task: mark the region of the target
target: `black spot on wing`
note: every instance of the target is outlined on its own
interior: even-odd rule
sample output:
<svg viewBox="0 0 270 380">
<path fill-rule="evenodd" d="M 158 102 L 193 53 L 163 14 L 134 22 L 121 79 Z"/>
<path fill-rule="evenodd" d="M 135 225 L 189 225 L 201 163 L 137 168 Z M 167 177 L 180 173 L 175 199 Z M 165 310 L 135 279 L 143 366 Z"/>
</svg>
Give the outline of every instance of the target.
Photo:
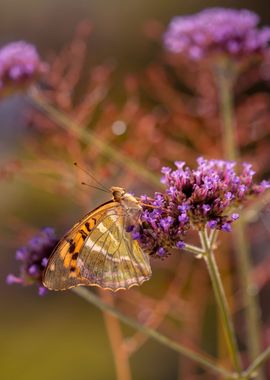
<svg viewBox="0 0 270 380">
<path fill-rule="evenodd" d="M 74 254 L 73 252 L 72 259 L 73 260 L 77 260 L 79 254 L 80 253 L 76 252 Z"/>
<path fill-rule="evenodd" d="M 87 237 L 88 236 L 86 232 L 82 229 L 80 229 L 79 232 L 81 235 L 83 240 L 85 240 Z"/>
<path fill-rule="evenodd" d="M 85 226 L 88 231 L 90 232 L 91 231 L 89 222 L 85 222 Z"/>
<path fill-rule="evenodd" d="M 68 239 L 67 241 L 69 244 L 68 252 L 71 253 L 73 253 L 75 249 L 76 246 L 74 240 L 72 239 Z"/>
</svg>

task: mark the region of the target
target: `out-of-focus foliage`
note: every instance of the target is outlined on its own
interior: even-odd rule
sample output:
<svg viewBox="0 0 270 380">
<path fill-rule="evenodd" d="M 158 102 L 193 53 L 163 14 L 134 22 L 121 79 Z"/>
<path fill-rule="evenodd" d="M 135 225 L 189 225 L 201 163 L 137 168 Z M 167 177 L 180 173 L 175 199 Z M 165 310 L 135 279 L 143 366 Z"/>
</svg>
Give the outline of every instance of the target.
<svg viewBox="0 0 270 380">
<path fill-rule="evenodd" d="M 3 40 L 9 40 L 13 35 L 35 41 L 50 68 L 28 98 L 23 94 L 2 100 L 0 104 L 1 134 L 11 146 L 10 153 L 6 151 L 0 170 L 3 216 L 1 220 L 1 238 L 3 242 L 2 277 L 14 270 L 13 252 L 22 245 L 41 227 L 51 225 L 62 234 L 85 213 L 107 199 L 105 194 L 95 189 L 81 185 L 81 181 L 92 184 L 91 179 L 72 165 L 76 160 L 106 186 L 118 185 L 140 194 L 158 190 L 159 168 L 176 160 L 183 160 L 194 166 L 195 160 L 200 154 L 210 158 L 221 158 L 222 149 L 217 87 L 208 61 L 190 64 L 186 59 L 164 52 L 161 42 L 165 22 L 176 14 L 190 12 L 201 5 L 194 1 L 189 7 L 171 2 L 166 6 L 128 2 L 124 5 L 97 3 L 88 8 L 83 2 L 74 4 L 61 2 L 42 4 L 29 1 L 29 12 L 34 16 L 26 27 L 19 15 L 20 5 L 16 12 L 17 29 L 8 29 L 7 24 L 2 25 Z M 125 328 L 121 332 L 118 324 L 109 319 L 103 324 L 98 311 L 67 293 L 51 294 L 41 299 L 29 288 L 21 289 L 1 284 L 4 306 L 0 322 L 4 343 L 1 350 L 1 369 L 4 379 L 75 379 L 115 379 L 115 363 L 130 357 L 133 378 L 162 379 L 210 379 L 215 378 L 172 352 L 150 341 L 142 335 Z M 100 290 L 100 295 L 140 321 L 195 349 L 203 348 L 213 356 L 225 357 L 222 337 L 215 336 L 214 325 L 218 325 L 208 280 L 202 263 L 185 254 L 176 253 L 164 261 L 153 260 L 153 279 L 140 288 L 111 295 Z M 270 62 L 267 56 L 263 63 L 258 59 L 241 63 L 235 87 L 235 99 L 238 143 L 241 149 L 241 159 L 253 163 L 260 179 L 269 177 L 270 96 L 268 87 Z M 265 270 L 267 249 L 266 243 L 269 232 L 269 215 L 264 211 L 253 216 L 250 234 L 256 264 L 253 276 L 262 292 L 262 305 L 267 316 L 267 307 L 264 300 L 269 279 Z M 235 290 L 235 263 L 228 240 L 224 235 L 220 244 L 219 262 L 225 278 L 225 287 L 230 299 Z M 245 332 L 237 315 L 240 340 L 245 341 Z M 231 307 L 237 313 L 242 306 L 231 300 Z M 269 331 L 269 320 L 265 317 L 263 331 Z M 89 15 L 92 22 L 79 21 Z M 128 369 L 122 379 L 129 380 Z M 39 24 L 43 31 L 36 35 Z"/>
</svg>

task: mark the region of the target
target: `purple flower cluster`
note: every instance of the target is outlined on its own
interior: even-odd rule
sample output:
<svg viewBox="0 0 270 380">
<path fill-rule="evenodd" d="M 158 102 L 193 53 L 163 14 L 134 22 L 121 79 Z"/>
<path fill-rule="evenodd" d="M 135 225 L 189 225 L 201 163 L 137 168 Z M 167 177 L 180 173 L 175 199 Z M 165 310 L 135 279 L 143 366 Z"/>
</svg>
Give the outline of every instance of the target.
<svg viewBox="0 0 270 380">
<path fill-rule="evenodd" d="M 0 90 L 10 86 L 20 86 L 25 85 L 32 81 L 46 70 L 46 65 L 41 61 L 39 56 L 34 46 L 23 41 L 16 42 L 10 43 L 0 49 Z"/>
<path fill-rule="evenodd" d="M 234 211 L 249 197 L 262 193 L 265 189 L 270 187 L 270 183 L 264 181 L 259 184 L 253 184 L 253 178 L 254 172 L 250 164 L 244 163 L 237 172 L 236 163 L 219 160 L 207 160 L 199 157 L 197 169 L 193 170 L 186 166 L 185 162 L 176 162 L 176 171 L 166 167 L 162 169 L 163 175 L 162 180 L 167 190 L 163 193 L 155 193 L 154 200 L 146 196 L 141 198 L 142 202 L 153 207 L 145 206 L 141 217 L 141 224 L 133 228 L 132 233 L 133 238 L 139 242 L 143 249 L 153 256 L 166 257 L 172 248 L 183 248 L 185 244 L 183 240 L 186 233 L 189 229 L 201 230 L 206 227 L 227 232 L 231 231 L 231 223 L 240 217 Z"/>
<path fill-rule="evenodd" d="M 39 285 L 39 294 L 41 295 L 45 294 L 46 290 L 42 284 L 42 274 L 47 264 L 48 259 L 52 252 L 58 241 L 52 228 L 44 228 L 35 236 L 28 242 L 27 246 L 21 248 L 17 250 L 16 255 L 16 259 L 21 262 L 20 271 L 20 275 L 18 276 L 11 274 L 8 275 L 6 280 L 8 284 L 12 284 L 16 283 L 24 285 L 30 285 L 35 283 Z"/>
<path fill-rule="evenodd" d="M 244 56 L 250 54 L 263 52 L 270 41 L 270 27 L 258 28 L 259 19 L 258 15 L 253 12 L 244 9 L 240 10 L 221 8 L 210 8 L 193 15 L 174 17 L 170 23 L 168 28 L 164 35 L 164 43 L 166 48 L 172 52 L 186 55 L 189 59 L 198 60 L 207 56 L 212 53 L 226 53 L 233 56 Z"/>
</svg>

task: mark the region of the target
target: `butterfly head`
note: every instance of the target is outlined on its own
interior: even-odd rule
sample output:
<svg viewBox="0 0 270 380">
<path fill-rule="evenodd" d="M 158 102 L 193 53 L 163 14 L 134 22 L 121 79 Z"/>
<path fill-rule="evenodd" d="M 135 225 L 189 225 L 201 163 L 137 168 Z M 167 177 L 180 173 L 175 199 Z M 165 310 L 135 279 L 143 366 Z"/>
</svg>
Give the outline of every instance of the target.
<svg viewBox="0 0 270 380">
<path fill-rule="evenodd" d="M 126 190 L 120 187 L 111 187 L 111 191 L 113 196 L 114 201 L 119 202 L 122 206 L 125 209 L 130 211 L 133 210 L 136 212 L 141 211 L 142 209 L 140 205 L 138 200 L 131 194 L 127 192 L 126 191 Z"/>
<path fill-rule="evenodd" d="M 110 189 L 112 193 L 114 201 L 119 202 L 121 201 L 126 193 L 126 190 L 120 187 L 111 187 Z"/>
</svg>

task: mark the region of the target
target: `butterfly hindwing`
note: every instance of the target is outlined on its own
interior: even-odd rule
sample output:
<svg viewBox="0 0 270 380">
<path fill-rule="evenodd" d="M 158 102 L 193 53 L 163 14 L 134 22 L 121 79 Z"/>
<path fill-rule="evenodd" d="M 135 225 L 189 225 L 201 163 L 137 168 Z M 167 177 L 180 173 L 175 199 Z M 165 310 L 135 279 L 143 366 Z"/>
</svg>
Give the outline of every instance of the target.
<svg viewBox="0 0 270 380">
<path fill-rule="evenodd" d="M 95 228 L 86 240 L 80 256 L 78 260 L 78 265 L 81 271 L 81 276 L 90 280 L 90 283 L 97 282 L 100 287 L 115 290 L 126 289 L 134 285 L 139 285 L 146 280 L 150 278 L 151 272 L 148 255 L 144 254 L 137 242 L 132 240 L 130 234 L 126 232 L 125 223 L 126 216 L 123 212 L 122 207 L 118 205 L 107 212 L 106 216 L 97 224 Z"/>
<path fill-rule="evenodd" d="M 139 285 L 146 280 L 150 278 L 151 272 L 148 255 L 143 252 L 136 241 L 132 240 L 130 235 L 126 230 L 125 221 L 127 217 L 119 202 L 109 201 L 88 214 L 68 232 L 65 236 L 59 243 L 49 260 L 44 276 L 44 285 L 50 289 L 57 290 L 62 290 L 81 285 L 95 285 L 113 290 L 126 289 L 134 285 Z"/>
</svg>

